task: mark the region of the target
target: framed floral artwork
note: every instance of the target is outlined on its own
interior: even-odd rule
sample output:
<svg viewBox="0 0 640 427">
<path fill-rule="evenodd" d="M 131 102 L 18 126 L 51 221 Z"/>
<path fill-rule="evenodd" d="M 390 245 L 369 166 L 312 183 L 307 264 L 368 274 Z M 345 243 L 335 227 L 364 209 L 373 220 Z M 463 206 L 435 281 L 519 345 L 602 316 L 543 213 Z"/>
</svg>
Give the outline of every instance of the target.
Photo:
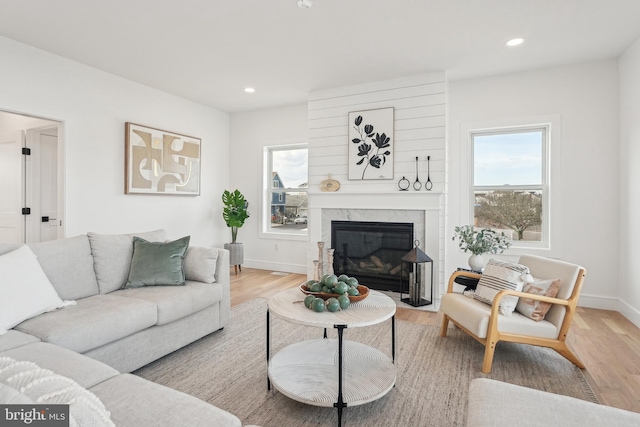
<svg viewBox="0 0 640 427">
<path fill-rule="evenodd" d="M 125 126 L 125 194 L 146 194 L 181 195 L 196 196 L 200 194 L 201 147 L 201 140 L 198 138 L 158 129 L 127 122 Z"/>
<path fill-rule="evenodd" d="M 348 171 L 350 180 L 378 180 L 393 179 L 394 112 L 394 107 L 380 109 L 350 112 L 348 117 L 349 129 L 348 133 L 349 143 L 349 152 Z"/>
</svg>

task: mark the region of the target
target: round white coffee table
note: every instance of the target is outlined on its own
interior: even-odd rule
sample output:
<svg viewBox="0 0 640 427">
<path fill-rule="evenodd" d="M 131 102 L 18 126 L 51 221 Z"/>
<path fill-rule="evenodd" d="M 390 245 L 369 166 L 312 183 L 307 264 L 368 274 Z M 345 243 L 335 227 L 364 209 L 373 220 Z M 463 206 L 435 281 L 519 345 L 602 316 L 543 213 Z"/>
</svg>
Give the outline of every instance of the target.
<svg viewBox="0 0 640 427">
<path fill-rule="evenodd" d="M 273 384 L 276 389 L 291 399 L 316 406 L 336 407 L 338 411 L 338 425 L 341 425 L 343 407 L 371 402 L 387 394 L 393 387 L 396 381 L 395 356 L 395 318 L 396 304 L 392 299 L 377 291 L 370 290 L 368 298 L 350 305 L 348 309 L 332 313 L 328 311 L 317 313 L 305 307 L 303 301 L 305 296 L 297 287 L 277 293 L 269 299 L 267 314 L 267 341 L 268 389 Z M 270 314 L 291 323 L 325 329 L 324 338 L 309 340 L 291 344 L 270 358 Z M 384 322 L 391 318 L 392 357 L 377 349 L 361 343 L 343 339 L 344 329 L 370 326 Z M 327 339 L 327 328 L 337 328 L 338 339 Z"/>
</svg>

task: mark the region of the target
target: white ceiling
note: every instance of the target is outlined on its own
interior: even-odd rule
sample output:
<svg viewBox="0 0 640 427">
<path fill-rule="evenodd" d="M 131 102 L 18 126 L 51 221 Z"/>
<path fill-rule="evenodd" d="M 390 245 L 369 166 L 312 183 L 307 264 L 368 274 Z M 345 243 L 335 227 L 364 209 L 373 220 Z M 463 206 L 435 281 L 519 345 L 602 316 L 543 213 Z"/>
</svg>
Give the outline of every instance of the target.
<svg viewBox="0 0 640 427">
<path fill-rule="evenodd" d="M 306 102 L 308 93 L 318 90 L 424 73 L 433 70 L 445 70 L 451 80 L 498 74 L 617 57 L 640 35 L 640 0 L 316 0 L 312 9 L 299 9 L 293 0 L 0 0 L 0 35 L 176 95 L 229 112 L 236 112 Z M 516 36 L 527 38 L 524 45 L 508 49 L 503 43 Z M 245 94 L 242 89 L 247 86 L 256 87 L 256 94 Z"/>
</svg>

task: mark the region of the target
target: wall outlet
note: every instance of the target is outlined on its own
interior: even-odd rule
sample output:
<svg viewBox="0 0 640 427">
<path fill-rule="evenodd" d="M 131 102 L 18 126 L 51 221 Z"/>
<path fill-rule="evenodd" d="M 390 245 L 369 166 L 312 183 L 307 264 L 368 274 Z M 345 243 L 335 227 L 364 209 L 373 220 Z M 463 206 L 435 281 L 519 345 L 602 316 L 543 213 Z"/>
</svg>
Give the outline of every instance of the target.
<svg viewBox="0 0 640 427">
<path fill-rule="evenodd" d="M 278 251 L 279 247 L 278 248 L 278 244 L 274 244 L 274 250 L 277 251 Z"/>
</svg>

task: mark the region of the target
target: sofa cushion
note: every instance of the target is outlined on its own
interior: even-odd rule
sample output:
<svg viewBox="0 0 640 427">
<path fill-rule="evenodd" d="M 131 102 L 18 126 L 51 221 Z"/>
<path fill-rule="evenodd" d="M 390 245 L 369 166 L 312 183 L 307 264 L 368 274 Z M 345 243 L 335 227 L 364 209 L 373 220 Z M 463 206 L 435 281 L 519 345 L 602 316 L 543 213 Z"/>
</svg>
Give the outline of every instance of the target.
<svg viewBox="0 0 640 427">
<path fill-rule="evenodd" d="M 7 330 L 26 320 L 46 312 L 63 306 L 63 302 L 42 269 L 35 255 L 29 247 L 25 245 L 13 251 L 0 256 L 0 335 L 5 334 Z"/>
<path fill-rule="evenodd" d="M 214 248 L 210 248 L 194 246 L 190 246 L 187 251 L 184 261 L 184 269 L 186 280 L 200 281 L 206 283 L 213 283 L 216 281 L 215 274 L 218 256 L 218 250 Z"/>
<path fill-rule="evenodd" d="M 64 300 L 74 300 L 98 294 L 98 286 L 95 275 L 89 240 L 85 234 L 80 236 L 38 243 L 29 244 L 33 251 L 37 255 L 39 263 L 60 297 Z"/>
<path fill-rule="evenodd" d="M 62 310 L 47 313 L 19 324 L 16 329 L 22 332 L 34 335 L 43 341 L 53 343 L 80 353 L 93 349 L 154 325 L 157 323 L 157 308 L 154 303 L 140 299 L 126 298 L 110 295 L 98 295 L 78 300 L 77 305 L 66 307 Z"/>
<path fill-rule="evenodd" d="M 168 242 L 149 242 L 139 237 L 133 237 L 133 254 L 128 279 L 124 287 L 127 288 L 135 288 L 145 286 L 154 286 L 158 285 L 171 286 L 169 285 L 178 286 L 184 285 L 185 279 L 185 275 L 183 266 L 185 256 L 190 240 L 190 236 L 186 236 L 180 239 Z"/>
<path fill-rule="evenodd" d="M 52 344 L 41 342 L 37 342 L 0 353 L 0 357 L 8 357 L 18 360 L 33 362 L 39 366 L 65 376 L 73 380 L 82 386 L 88 388 L 107 380 L 120 374 L 117 370 L 101 362 L 79 354 L 73 351 Z"/>
<path fill-rule="evenodd" d="M 40 342 L 40 339 L 32 335 L 26 334 L 13 329 L 0 337 L 0 352 L 26 345 L 31 343 Z"/>
<path fill-rule="evenodd" d="M 200 282 L 186 281 L 184 286 L 179 287 L 171 286 L 158 286 L 124 289 L 111 294 L 119 297 L 136 298 L 152 302 L 157 306 L 158 325 L 164 325 L 199 311 L 222 300 L 223 296 L 221 286 L 217 284 L 209 284 Z"/>
<path fill-rule="evenodd" d="M 111 414 L 112 421 L 119 426 L 127 426 L 182 427 L 205 426 L 228 427 L 241 427 L 241 421 L 235 416 L 228 412 L 207 403 L 195 397 L 146 380 L 131 374 L 121 374 L 89 389 L 99 397 Z"/>
<path fill-rule="evenodd" d="M 151 242 L 162 242 L 166 240 L 166 234 L 164 230 L 157 230 L 148 232 L 116 235 L 100 234 L 89 232 L 88 236 L 94 261 L 94 268 L 100 293 L 104 294 L 115 291 L 122 288 L 126 282 L 129 274 L 133 250 L 133 245 L 132 240 L 135 235 Z"/>
</svg>

